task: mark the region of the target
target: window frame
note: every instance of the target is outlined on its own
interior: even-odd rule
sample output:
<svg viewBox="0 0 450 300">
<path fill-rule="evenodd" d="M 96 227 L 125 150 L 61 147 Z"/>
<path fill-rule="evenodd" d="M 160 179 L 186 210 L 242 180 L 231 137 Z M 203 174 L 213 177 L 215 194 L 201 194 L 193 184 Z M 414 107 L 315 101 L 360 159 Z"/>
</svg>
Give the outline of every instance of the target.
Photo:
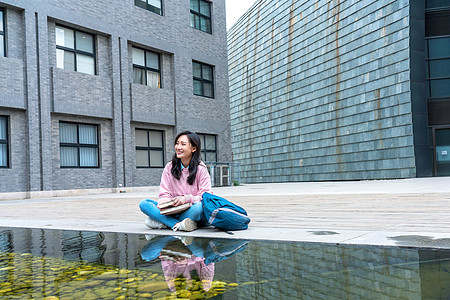
<svg viewBox="0 0 450 300">
<path fill-rule="evenodd" d="M 3 28 L 0 28 L 0 36 L 3 36 L 3 48 L 4 52 L 2 56 L 5 57 L 7 57 L 6 38 L 6 9 L 1 7 L 0 8 L 0 12 L 2 12 L 2 20 Z"/>
<path fill-rule="evenodd" d="M 191 23 L 191 27 L 193 28 L 210 34 L 212 34 L 212 12 L 211 7 L 212 3 L 208 1 L 202 0 L 190 0 L 190 2 L 193 1 L 197 2 L 198 12 L 195 11 L 191 9 L 190 10 L 191 15 L 193 15 L 199 18 L 200 18 L 200 24 L 202 19 L 206 19 L 209 20 L 209 25 L 210 23 L 209 30 L 210 31 L 206 30 L 206 31 L 201 29 L 201 24 L 199 29 L 195 25 L 195 21 L 193 27 Z M 208 3 L 209 10 L 209 14 L 210 16 L 205 15 L 200 12 L 200 3 L 203 2 Z"/>
<path fill-rule="evenodd" d="M 141 169 L 159 169 L 164 168 L 165 164 L 165 131 L 163 130 L 152 129 L 140 128 L 135 128 L 135 149 L 137 154 L 137 150 L 142 150 L 147 151 L 148 159 L 148 166 L 138 166 L 136 160 L 136 168 Z M 157 132 L 161 133 L 162 141 L 161 140 L 162 146 L 163 147 L 151 147 L 150 144 L 150 132 Z M 142 146 L 137 146 L 136 143 L 136 131 L 138 130 L 145 131 L 147 134 L 147 145 L 146 147 Z M 152 166 L 151 163 L 150 152 L 152 151 L 161 151 L 162 153 L 162 165 L 160 166 Z M 137 160 L 137 156 L 136 154 L 136 158 Z"/>
<path fill-rule="evenodd" d="M 9 142 L 10 136 L 9 127 L 9 116 L 4 115 L 0 115 L 0 118 L 4 118 L 5 119 L 6 129 L 6 139 L 0 139 L 0 144 L 2 145 L 6 145 L 6 165 L 4 166 L 0 165 L 0 169 L 6 169 L 10 168 L 10 159 L 9 155 L 10 149 L 9 150 L 10 144 L 10 140 Z"/>
<path fill-rule="evenodd" d="M 201 141 L 201 157 L 204 153 L 205 161 L 203 162 L 217 162 L 217 135 L 211 134 L 197 133 Z M 214 137 L 215 146 L 215 150 L 207 149 L 206 148 L 206 137 L 209 136 Z M 206 154 L 208 153 L 214 153 L 215 155 L 215 161 L 207 161 L 206 158 L 207 157 Z"/>
<path fill-rule="evenodd" d="M 146 7 L 144 7 L 138 4 L 139 2 L 143 2 L 139 0 L 135 0 L 135 6 L 139 7 L 146 10 L 161 16 L 163 16 L 163 0 L 159 0 L 161 8 L 158 8 L 148 3 L 148 0 L 145 0 L 146 4 Z M 159 9 L 161 11 L 159 12 L 158 12 L 154 10 L 155 9 Z M 155 8 L 153 9 L 151 8 Z"/>
<path fill-rule="evenodd" d="M 84 31 L 58 24 L 55 24 L 55 41 L 56 49 L 57 49 L 70 52 L 74 54 L 74 71 L 77 72 L 90 75 L 97 75 L 96 42 L 96 35 Z M 56 30 L 58 27 L 66 29 L 71 30 L 73 31 L 74 47 L 73 49 L 68 47 L 58 45 L 56 42 Z M 93 57 L 94 61 L 94 74 L 91 74 L 78 71 L 77 58 L 77 54 Z M 82 50 L 78 50 L 77 48 L 76 41 L 76 35 L 77 31 L 79 33 L 86 34 L 92 36 L 92 46 L 93 52 L 91 53 Z M 65 70 L 67 70 L 63 68 L 59 68 Z"/>
<path fill-rule="evenodd" d="M 157 73 L 158 73 L 159 77 L 159 87 L 156 87 L 161 89 L 163 85 L 162 84 L 162 79 L 161 72 L 162 67 L 161 58 L 161 53 L 154 51 L 144 49 L 139 47 L 133 46 L 131 47 L 137 49 L 144 51 L 144 62 L 145 66 L 138 65 L 136 64 L 132 61 L 133 72 L 134 72 L 134 68 L 137 68 L 145 71 L 145 79 L 144 77 L 145 83 L 140 83 L 134 82 L 134 73 L 132 82 L 138 84 L 153 87 L 147 84 L 148 80 L 147 76 L 147 70 Z M 158 65 L 159 69 L 155 69 L 147 66 L 147 52 L 150 52 L 158 55 Z"/>
<path fill-rule="evenodd" d="M 436 135 L 436 130 L 444 130 L 449 129 L 450 131 L 450 126 L 446 125 L 440 125 L 436 126 L 432 126 L 429 128 L 430 132 L 430 147 L 432 163 L 433 167 L 433 176 L 438 177 L 437 158 L 437 154 Z M 447 175 L 442 175 L 445 176 Z"/>
<path fill-rule="evenodd" d="M 214 66 L 208 64 L 193 60 L 192 65 L 193 85 L 193 93 L 194 95 L 208 98 L 214 99 L 215 95 L 214 80 L 215 74 L 215 70 Z M 212 80 L 206 79 L 203 78 L 203 66 L 206 66 L 211 67 Z M 194 84 L 194 80 L 201 81 L 202 94 L 196 94 L 195 91 Z M 204 90 L 204 83 L 210 83 L 211 85 L 212 92 L 212 96 L 206 96 Z M 201 68 L 200 67 L 201 73 L 201 78 L 194 76 L 194 63 L 200 64 Z"/>
<path fill-rule="evenodd" d="M 441 97 L 437 96 L 433 96 L 432 83 L 439 80 L 450 80 L 450 73 L 446 76 L 442 76 L 432 77 L 431 72 L 431 63 L 433 62 L 445 60 L 450 60 L 450 53 L 449 56 L 434 58 L 430 58 L 430 40 L 436 39 L 447 38 L 450 40 L 450 34 L 445 36 L 434 36 L 426 37 L 426 61 L 427 65 L 426 66 L 427 70 L 426 71 L 427 93 L 427 97 L 428 101 L 439 100 L 443 100 L 450 99 L 450 95 Z"/>
<path fill-rule="evenodd" d="M 77 122 L 59 121 L 59 130 L 61 123 L 71 124 L 75 124 L 77 127 L 77 143 L 61 143 L 61 136 L 59 132 L 60 160 L 60 168 L 65 168 L 88 169 L 96 169 L 100 168 L 100 160 L 101 162 L 100 153 L 100 131 L 99 133 L 100 126 L 97 124 Z M 79 125 L 88 125 L 96 127 L 97 140 L 97 145 L 91 144 L 81 144 L 79 140 Z M 97 148 L 97 166 L 80 166 L 80 148 Z M 68 147 L 77 148 L 77 166 L 61 166 L 61 147 Z"/>
</svg>

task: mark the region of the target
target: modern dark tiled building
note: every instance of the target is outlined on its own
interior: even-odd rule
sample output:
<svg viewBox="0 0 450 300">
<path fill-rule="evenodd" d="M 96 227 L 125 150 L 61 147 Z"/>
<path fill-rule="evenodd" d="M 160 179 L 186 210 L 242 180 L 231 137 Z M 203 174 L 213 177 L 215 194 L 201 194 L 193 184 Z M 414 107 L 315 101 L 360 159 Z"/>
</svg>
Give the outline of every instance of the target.
<svg viewBox="0 0 450 300">
<path fill-rule="evenodd" d="M 204 160 L 231 161 L 225 4 L 224 0 L 213 1 L 195 0 L 177 2 L 161 0 L 91 1 L 19 1 L 0 1 L 0 192 L 45 191 L 129 187 L 157 185 L 165 163 L 172 159 L 174 134 L 183 130 L 191 130 L 200 134 L 205 143 Z"/>
<path fill-rule="evenodd" d="M 260 0 L 228 31 L 232 144 L 234 160 L 240 163 L 242 182 L 305 181 L 383 179 L 435 176 L 450 176 L 450 3 L 446 1 L 387 0 L 377 1 L 336 1 L 286 0 L 278 1 Z"/>
</svg>

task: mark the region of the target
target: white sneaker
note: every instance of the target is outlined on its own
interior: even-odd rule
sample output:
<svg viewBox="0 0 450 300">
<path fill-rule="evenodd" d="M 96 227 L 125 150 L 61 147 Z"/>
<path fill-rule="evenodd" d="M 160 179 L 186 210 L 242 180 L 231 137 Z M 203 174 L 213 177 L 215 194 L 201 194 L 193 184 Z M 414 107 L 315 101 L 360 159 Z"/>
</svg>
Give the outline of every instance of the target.
<svg viewBox="0 0 450 300">
<path fill-rule="evenodd" d="M 176 224 L 175 225 L 172 229 L 174 230 L 172 231 L 177 231 L 177 230 L 190 232 L 191 231 L 195 231 L 193 230 L 197 229 L 197 223 L 194 221 L 188 218 L 187 218 L 182 221 Z"/>
<path fill-rule="evenodd" d="M 192 236 L 173 236 L 178 239 L 186 246 L 190 245 L 190 243 L 191 245 L 194 239 Z"/>
<path fill-rule="evenodd" d="M 157 221 L 150 218 L 148 218 L 145 220 L 145 224 L 148 228 L 153 229 L 164 229 L 169 227 L 162 223 Z"/>
</svg>

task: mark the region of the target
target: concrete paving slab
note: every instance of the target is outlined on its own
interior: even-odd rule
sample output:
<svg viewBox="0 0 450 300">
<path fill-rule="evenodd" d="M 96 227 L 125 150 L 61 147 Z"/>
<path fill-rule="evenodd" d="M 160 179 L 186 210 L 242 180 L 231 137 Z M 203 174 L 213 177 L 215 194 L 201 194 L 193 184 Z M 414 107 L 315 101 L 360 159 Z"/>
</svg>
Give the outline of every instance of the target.
<svg viewBox="0 0 450 300">
<path fill-rule="evenodd" d="M 244 207 L 248 212 L 252 220 L 249 230 L 235 231 L 233 235 L 211 228 L 202 228 L 190 233 L 176 231 L 176 235 L 187 235 L 201 237 L 211 237 L 329 243 L 334 244 L 372 245 L 433 248 L 450 248 L 450 177 L 416 179 L 372 181 L 259 184 L 230 187 L 213 188 L 214 193 L 222 196 Z M 145 216 L 139 211 L 138 204 L 141 199 L 148 198 L 157 199 L 157 188 L 149 187 L 123 193 L 108 193 L 55 197 L 0 201 L 0 227 L 49 228 L 58 229 L 174 235 L 172 230 L 150 230 L 144 226 Z"/>
</svg>

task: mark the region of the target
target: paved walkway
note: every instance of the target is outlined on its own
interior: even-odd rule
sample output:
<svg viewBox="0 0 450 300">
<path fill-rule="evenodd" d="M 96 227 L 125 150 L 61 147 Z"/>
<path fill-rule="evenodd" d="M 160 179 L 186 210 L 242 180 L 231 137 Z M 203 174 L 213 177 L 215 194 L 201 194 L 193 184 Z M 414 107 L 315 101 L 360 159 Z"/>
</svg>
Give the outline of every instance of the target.
<svg viewBox="0 0 450 300">
<path fill-rule="evenodd" d="M 232 235 L 210 228 L 203 228 L 190 233 L 177 232 L 177 235 L 189 235 L 201 237 L 216 237 L 349 244 L 450 248 L 450 177 L 368 181 L 258 184 L 229 187 L 213 188 L 214 193 L 224 197 L 242 206 L 247 210 L 252 221 L 248 230 L 236 232 Z M 143 224 L 145 217 L 139 210 L 138 203 L 143 198 L 157 198 L 157 187 L 148 187 L 122 193 L 104 193 L 100 194 L 18 200 L 0 200 L 0 227 L 48 228 L 150 234 L 173 234 L 172 230 L 149 230 Z"/>
</svg>

